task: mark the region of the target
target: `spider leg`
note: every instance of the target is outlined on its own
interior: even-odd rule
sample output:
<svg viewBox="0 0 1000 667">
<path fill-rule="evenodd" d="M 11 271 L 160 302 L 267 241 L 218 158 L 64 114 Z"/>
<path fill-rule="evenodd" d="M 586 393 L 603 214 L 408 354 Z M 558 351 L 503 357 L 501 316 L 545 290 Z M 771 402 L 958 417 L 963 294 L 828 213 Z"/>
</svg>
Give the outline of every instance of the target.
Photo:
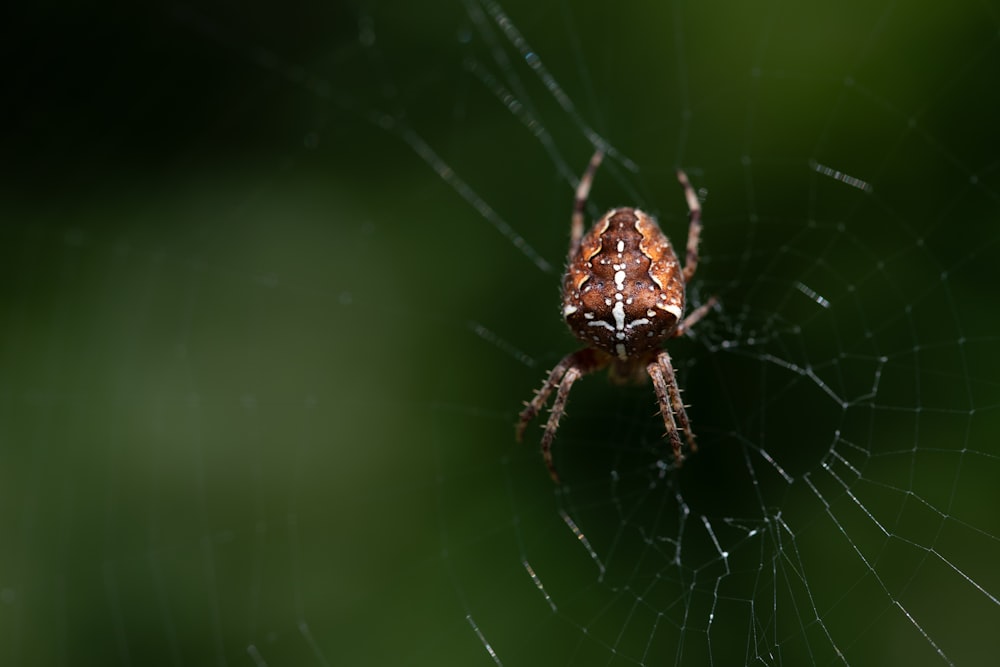
<svg viewBox="0 0 1000 667">
<path fill-rule="evenodd" d="M 666 351 L 661 351 L 656 360 L 647 366 L 647 371 L 652 379 L 661 412 L 672 448 L 676 465 L 681 465 L 683 459 L 681 438 L 678 433 L 678 423 L 683 431 L 690 451 L 694 453 L 697 449 L 694 436 L 681 398 L 679 389 L 669 355 Z"/>
<path fill-rule="evenodd" d="M 598 149 L 593 155 L 584 173 L 580 179 L 576 191 L 572 217 L 569 256 L 573 256 L 579 246 L 584 230 L 584 211 L 594 176 L 604 156 L 603 150 Z"/>
<path fill-rule="evenodd" d="M 673 337 L 680 337 L 684 335 L 699 321 L 706 315 L 717 302 L 717 298 L 713 295 L 709 300 L 690 313 L 674 330 Z"/>
<path fill-rule="evenodd" d="M 697 196 L 684 171 L 678 169 L 677 177 L 683 188 L 689 210 L 690 221 L 687 242 L 685 263 L 683 269 L 683 277 L 685 284 L 690 281 L 697 269 L 699 255 L 698 250 L 701 228 L 701 207 Z"/>
<path fill-rule="evenodd" d="M 548 400 L 552 392 L 561 381 L 568 368 L 574 364 L 576 353 L 571 353 L 562 359 L 549 373 L 541 388 L 537 390 L 533 399 L 525 404 L 525 408 L 520 413 L 515 435 L 518 442 L 522 442 L 524 432 L 529 422 L 534 419 Z"/>
<path fill-rule="evenodd" d="M 541 449 L 545 463 L 554 482 L 559 484 L 560 480 L 553 461 L 551 446 L 558 428 L 559 422 L 565 411 L 565 407 L 571 387 L 576 380 L 584 375 L 577 366 L 571 366 L 563 376 L 554 402 L 550 414 L 541 443 Z"/>
<path fill-rule="evenodd" d="M 546 424 L 541 446 L 544 459 L 553 479 L 558 483 L 559 479 L 552 462 L 551 447 L 561 418 L 565 411 L 565 406 L 571 386 L 578 378 L 607 366 L 610 361 L 610 356 L 590 348 L 584 348 L 566 356 L 551 370 L 542 386 L 520 414 L 516 429 L 516 438 L 520 443 L 527 425 L 538 413 L 558 386 L 556 399 L 552 407 L 550 416 Z"/>
</svg>

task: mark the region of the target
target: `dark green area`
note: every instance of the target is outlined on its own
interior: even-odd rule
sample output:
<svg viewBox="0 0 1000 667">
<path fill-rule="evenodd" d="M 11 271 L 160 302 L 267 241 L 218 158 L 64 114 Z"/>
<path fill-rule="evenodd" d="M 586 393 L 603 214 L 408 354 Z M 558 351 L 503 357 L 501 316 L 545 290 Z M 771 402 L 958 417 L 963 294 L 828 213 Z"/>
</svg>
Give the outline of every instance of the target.
<svg viewBox="0 0 1000 667">
<path fill-rule="evenodd" d="M 487 16 L 485 34 L 462 2 L 301 3 L 294 7 L 218 3 L 134 9 L 40 6 L 16 18 L 5 79 L 4 178 L 0 186 L 0 664 L 490 665 L 479 631 L 505 665 L 983 664 L 998 653 L 1000 532 L 997 312 L 1000 170 L 997 125 L 1000 11 L 988 3 L 665 3 L 655 6 L 515 0 L 501 6 L 576 107 L 569 115 Z M 636 173 L 609 158 L 594 185 L 594 209 L 634 203 L 656 214 L 674 242 L 683 243 L 687 212 L 672 172 L 682 166 L 706 196 L 702 264 L 687 296 L 697 303 L 716 293 L 722 304 L 689 339 L 670 344 L 702 448 L 679 472 L 669 467 L 650 387 L 616 388 L 596 377 L 577 384 L 554 450 L 566 485 L 554 490 L 536 451 L 537 429 L 523 446 L 512 442 L 515 414 L 551 366 L 576 345 L 558 319 L 558 282 L 568 234 L 571 184 L 592 151 L 582 120 L 638 165 Z M 418 154 L 423 142 L 505 222 L 492 225 Z M 469 64 L 498 77 L 548 133 L 556 159 Z M 563 518 L 573 519 L 602 561 L 603 575 Z M 872 184 L 869 193 L 824 174 L 832 169 Z M 537 590 L 522 561 L 536 572 L 558 610 Z M 518 238 L 553 267 L 543 272 Z"/>
</svg>

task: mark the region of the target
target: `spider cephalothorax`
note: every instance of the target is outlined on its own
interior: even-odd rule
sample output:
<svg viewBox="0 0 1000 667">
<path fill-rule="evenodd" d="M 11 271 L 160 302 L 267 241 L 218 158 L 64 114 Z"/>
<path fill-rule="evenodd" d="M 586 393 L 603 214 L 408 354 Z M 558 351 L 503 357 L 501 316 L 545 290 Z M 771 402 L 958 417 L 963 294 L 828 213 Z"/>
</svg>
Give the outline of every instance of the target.
<svg viewBox="0 0 1000 667">
<path fill-rule="evenodd" d="M 683 460 L 678 423 L 692 452 L 696 450 L 695 440 L 680 394 L 669 355 L 660 346 L 666 339 L 681 336 L 713 307 L 713 298 L 684 318 L 685 286 L 697 269 L 701 206 L 684 172 L 676 172 L 691 212 L 685 262 L 683 269 L 670 242 L 650 215 L 631 207 L 611 209 L 583 235 L 583 214 L 593 177 L 604 155 L 600 150 L 595 153 L 578 185 L 572 219 L 569 255 L 562 291 L 563 315 L 570 330 L 588 346 L 566 356 L 553 368 L 540 390 L 521 413 L 517 428 L 518 440 L 554 390 L 558 390 L 542 440 L 542 453 L 553 480 L 559 481 L 550 450 L 572 384 L 582 375 L 607 367 L 613 382 L 629 382 L 651 377 L 677 465 Z"/>
</svg>

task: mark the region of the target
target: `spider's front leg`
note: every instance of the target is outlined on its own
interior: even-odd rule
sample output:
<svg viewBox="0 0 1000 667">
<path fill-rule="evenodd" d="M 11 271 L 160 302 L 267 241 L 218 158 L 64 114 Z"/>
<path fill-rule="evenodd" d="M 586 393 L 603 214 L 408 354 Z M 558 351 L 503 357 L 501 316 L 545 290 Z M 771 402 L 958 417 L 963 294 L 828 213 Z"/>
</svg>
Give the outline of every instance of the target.
<svg viewBox="0 0 1000 667">
<path fill-rule="evenodd" d="M 524 432 L 527 426 L 535 417 L 548 400 L 552 392 L 560 383 L 567 370 L 574 362 L 575 353 L 571 353 L 562 359 L 549 373 L 541 388 L 535 392 L 533 399 L 529 402 L 525 402 L 525 408 L 521 411 L 515 432 L 516 440 L 522 443 Z"/>
<path fill-rule="evenodd" d="M 574 382 L 582 376 L 581 370 L 575 366 L 571 366 L 562 377 L 556 397 L 550 412 L 549 418 L 545 426 L 544 434 L 541 443 L 541 449 L 544 461 L 553 481 L 558 484 L 560 480 L 554 464 L 551 448 L 559 423 L 565 411 L 565 406 L 571 388 Z"/>
<path fill-rule="evenodd" d="M 551 447 L 561 418 L 565 412 L 565 407 L 572 384 L 582 376 L 605 367 L 609 363 L 610 357 L 594 349 L 583 349 L 566 356 L 551 370 L 542 386 L 520 414 L 516 429 L 516 439 L 520 442 L 523 438 L 525 428 L 546 403 L 554 390 L 558 387 L 558 391 L 545 427 L 541 448 L 544 460 L 552 478 L 556 483 L 560 481 L 553 462 Z"/>
<path fill-rule="evenodd" d="M 676 465 L 680 466 L 684 459 L 681 440 L 678 430 L 678 423 L 685 436 L 689 450 L 693 452 L 697 451 L 694 435 L 681 398 L 679 389 L 669 355 L 666 351 L 661 351 L 655 360 L 647 366 L 647 371 L 653 382 L 655 392 L 657 396 L 660 411 L 665 423 L 668 438 L 671 444 Z"/>
</svg>

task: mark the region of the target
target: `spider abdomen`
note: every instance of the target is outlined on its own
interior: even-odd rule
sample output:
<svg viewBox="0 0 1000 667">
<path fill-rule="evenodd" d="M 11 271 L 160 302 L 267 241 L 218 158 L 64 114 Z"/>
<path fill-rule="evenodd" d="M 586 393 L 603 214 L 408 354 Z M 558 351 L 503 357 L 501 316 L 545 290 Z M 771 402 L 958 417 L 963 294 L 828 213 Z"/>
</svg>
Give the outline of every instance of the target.
<svg viewBox="0 0 1000 667">
<path fill-rule="evenodd" d="M 670 243 L 653 218 L 639 209 L 617 208 L 608 212 L 582 237 L 578 248 L 571 254 L 563 283 L 562 301 L 564 318 L 574 335 L 582 341 L 624 361 L 657 347 L 673 333 L 684 311 L 684 283 L 678 259 Z"/>
</svg>

